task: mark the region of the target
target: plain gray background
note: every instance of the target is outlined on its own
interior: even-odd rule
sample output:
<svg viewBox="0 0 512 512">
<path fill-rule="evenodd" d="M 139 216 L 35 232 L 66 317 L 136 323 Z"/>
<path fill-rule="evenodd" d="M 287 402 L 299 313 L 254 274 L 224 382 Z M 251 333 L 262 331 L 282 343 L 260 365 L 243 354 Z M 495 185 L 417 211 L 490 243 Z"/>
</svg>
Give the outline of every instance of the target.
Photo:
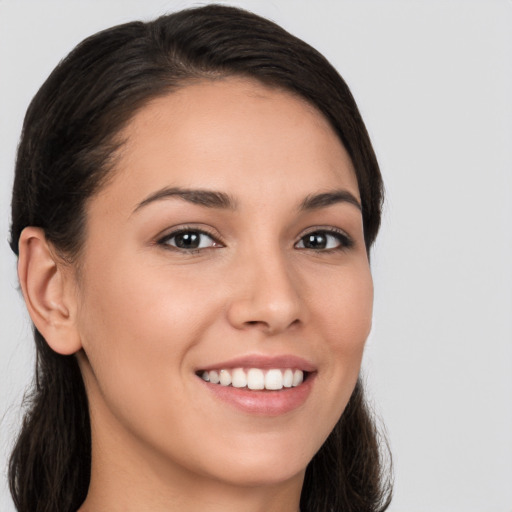
<svg viewBox="0 0 512 512">
<path fill-rule="evenodd" d="M 362 111 L 381 165 L 387 189 L 387 201 L 381 234 L 372 258 L 376 292 L 374 326 L 365 355 L 364 370 L 370 395 L 387 428 L 394 457 L 396 484 L 392 512 L 512 512 L 512 34 L 512 2 L 508 0 L 315 0 L 236 1 L 230 2 L 271 18 L 324 53 L 348 82 Z M 61 58 L 84 37 L 109 26 L 134 19 L 147 19 L 200 2 L 149 0 L 59 0 L 0 0 L 0 511 L 13 512 L 5 481 L 7 454 L 20 420 L 20 401 L 34 369 L 30 325 L 17 289 L 15 260 L 7 247 L 10 194 L 15 150 L 25 109 L 38 87 Z"/>
</svg>

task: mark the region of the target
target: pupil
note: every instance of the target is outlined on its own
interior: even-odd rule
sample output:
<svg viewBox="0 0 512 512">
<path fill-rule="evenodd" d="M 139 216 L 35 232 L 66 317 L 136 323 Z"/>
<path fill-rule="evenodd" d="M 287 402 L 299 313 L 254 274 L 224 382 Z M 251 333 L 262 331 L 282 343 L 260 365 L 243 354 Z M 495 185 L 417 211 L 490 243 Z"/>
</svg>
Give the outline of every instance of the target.
<svg viewBox="0 0 512 512">
<path fill-rule="evenodd" d="M 313 249 L 325 248 L 326 244 L 326 238 L 324 235 L 320 234 L 309 234 L 311 235 L 307 235 L 304 243 L 305 247 Z"/>
<path fill-rule="evenodd" d="M 180 248 L 189 249 L 197 248 L 199 245 L 200 238 L 199 234 L 191 232 L 187 232 L 176 235 L 175 240 L 176 246 Z"/>
</svg>

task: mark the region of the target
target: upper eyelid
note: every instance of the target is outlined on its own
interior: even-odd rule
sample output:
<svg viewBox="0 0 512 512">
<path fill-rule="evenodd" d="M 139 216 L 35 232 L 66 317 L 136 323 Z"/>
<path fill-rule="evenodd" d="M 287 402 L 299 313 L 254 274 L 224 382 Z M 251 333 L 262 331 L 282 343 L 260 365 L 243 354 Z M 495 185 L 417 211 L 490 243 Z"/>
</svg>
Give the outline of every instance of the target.
<svg viewBox="0 0 512 512">
<path fill-rule="evenodd" d="M 297 241 L 310 234 L 320 232 L 322 233 L 335 234 L 345 237 L 348 239 L 352 240 L 352 237 L 343 229 L 332 226 L 313 226 L 315 227 L 308 228 L 301 233 L 298 238 Z"/>
<path fill-rule="evenodd" d="M 154 240 L 154 245 L 162 248 L 166 250 L 171 250 L 179 253 L 193 255 L 205 251 L 225 247 L 225 244 L 214 235 L 203 229 L 187 227 L 189 228 L 177 228 L 167 232 L 168 233 L 158 237 Z M 191 248 L 182 248 L 174 246 L 170 241 L 182 233 L 186 233 L 191 232 L 199 233 L 208 237 L 213 242 L 214 246 Z"/>
<path fill-rule="evenodd" d="M 330 252 L 347 249 L 354 247 L 355 243 L 354 239 L 345 231 L 341 229 L 332 226 L 328 227 L 324 226 L 325 227 L 317 227 L 309 229 L 302 233 L 298 239 L 294 244 L 294 246 L 301 242 L 304 237 L 311 234 L 318 233 L 324 233 L 331 236 L 337 237 L 340 243 L 340 247 L 336 248 L 328 249 L 311 249 L 312 251 L 316 251 L 328 253 Z M 306 248 L 300 248 L 300 250 L 309 250 Z"/>
<path fill-rule="evenodd" d="M 173 237 L 185 232 L 195 232 L 203 234 L 210 237 L 215 241 L 222 244 L 222 237 L 216 233 L 212 233 L 209 229 L 202 227 L 192 226 L 184 225 L 186 226 L 181 226 L 167 229 L 160 234 L 155 237 L 156 241 L 159 242 L 173 238 Z"/>
</svg>

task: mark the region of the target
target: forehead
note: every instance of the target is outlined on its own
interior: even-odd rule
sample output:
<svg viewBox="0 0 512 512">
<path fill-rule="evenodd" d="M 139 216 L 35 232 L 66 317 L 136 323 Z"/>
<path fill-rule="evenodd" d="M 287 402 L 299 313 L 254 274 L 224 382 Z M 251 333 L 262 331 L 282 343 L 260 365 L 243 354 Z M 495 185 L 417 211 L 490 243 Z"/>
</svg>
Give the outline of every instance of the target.
<svg viewBox="0 0 512 512">
<path fill-rule="evenodd" d="M 284 199 L 291 193 L 302 196 L 315 192 L 342 186 L 359 198 L 357 182 L 351 160 L 329 123 L 317 109 L 294 94 L 247 79 L 231 77 L 217 80 L 194 83 L 150 102 L 137 113 L 121 134 L 124 141 L 116 166 L 115 178 L 106 186 L 105 193 L 115 195 L 134 207 L 140 198 L 164 186 L 197 187 L 223 190 L 235 196 L 248 199 L 278 194 Z"/>
</svg>

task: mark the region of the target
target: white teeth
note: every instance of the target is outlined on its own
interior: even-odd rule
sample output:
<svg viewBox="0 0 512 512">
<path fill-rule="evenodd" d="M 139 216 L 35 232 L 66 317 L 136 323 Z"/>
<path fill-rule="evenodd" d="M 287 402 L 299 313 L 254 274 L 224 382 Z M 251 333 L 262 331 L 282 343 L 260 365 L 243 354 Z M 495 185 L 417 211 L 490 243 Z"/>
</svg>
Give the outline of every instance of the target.
<svg viewBox="0 0 512 512">
<path fill-rule="evenodd" d="M 232 378 L 231 380 L 231 375 L 229 371 L 223 369 L 223 370 L 220 371 L 220 384 L 224 386 L 228 386 L 231 384 Z"/>
<path fill-rule="evenodd" d="M 200 376 L 204 381 L 225 386 L 232 386 L 236 388 L 247 388 L 253 390 L 279 390 L 298 386 L 304 381 L 304 374 L 302 370 L 297 369 L 293 370 L 289 368 L 285 369 L 274 369 L 264 370 L 257 368 L 251 368 L 245 371 L 242 367 L 231 370 L 223 369 L 219 370 L 203 371 Z"/>
<path fill-rule="evenodd" d="M 265 378 L 265 389 L 272 390 L 277 390 L 282 389 L 283 385 L 283 375 L 281 370 L 275 369 L 271 369 L 266 373 Z"/>
<path fill-rule="evenodd" d="M 242 388 L 247 386 L 247 378 L 243 369 L 242 368 L 238 368 L 233 371 L 232 376 L 232 386 L 238 388 Z"/>
<path fill-rule="evenodd" d="M 303 382 L 303 372 L 300 370 L 295 370 L 293 376 L 293 380 L 292 384 L 294 387 L 297 386 Z"/>
<path fill-rule="evenodd" d="M 262 370 L 254 368 L 250 368 L 247 373 L 247 385 L 249 389 L 256 390 L 261 390 L 265 388 L 265 380 L 264 375 Z"/>
<path fill-rule="evenodd" d="M 287 388 L 288 388 L 292 387 L 293 381 L 293 371 L 289 368 L 285 370 L 283 377 L 283 386 Z"/>
</svg>

